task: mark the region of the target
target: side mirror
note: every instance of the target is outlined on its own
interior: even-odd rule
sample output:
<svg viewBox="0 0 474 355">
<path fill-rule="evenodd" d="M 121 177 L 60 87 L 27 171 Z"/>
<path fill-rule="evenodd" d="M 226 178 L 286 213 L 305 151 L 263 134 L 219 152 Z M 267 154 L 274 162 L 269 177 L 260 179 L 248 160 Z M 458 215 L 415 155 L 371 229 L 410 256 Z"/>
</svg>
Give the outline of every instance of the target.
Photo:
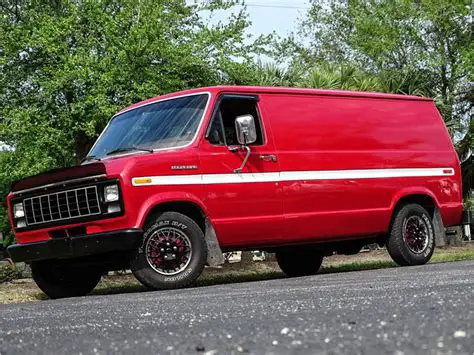
<svg viewBox="0 0 474 355">
<path fill-rule="evenodd" d="M 257 139 L 257 135 L 254 117 L 251 115 L 244 115 L 238 116 L 235 120 L 235 125 L 237 136 L 238 143 L 241 145 L 246 145 L 254 143 Z"/>
</svg>

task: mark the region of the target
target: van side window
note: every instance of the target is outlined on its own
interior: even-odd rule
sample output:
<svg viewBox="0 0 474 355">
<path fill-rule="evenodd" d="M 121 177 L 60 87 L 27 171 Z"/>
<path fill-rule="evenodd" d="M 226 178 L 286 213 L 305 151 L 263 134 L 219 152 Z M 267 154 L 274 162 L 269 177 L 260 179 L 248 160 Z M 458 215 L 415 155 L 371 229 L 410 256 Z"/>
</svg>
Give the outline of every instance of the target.
<svg viewBox="0 0 474 355">
<path fill-rule="evenodd" d="M 254 99 L 237 98 L 229 97 L 222 100 L 213 118 L 209 128 L 208 139 L 211 144 L 216 145 L 238 145 L 235 124 L 235 120 L 238 116 L 251 114 L 254 117 L 257 131 L 257 141 L 251 145 L 263 145 L 263 137 L 260 119 L 256 103 Z"/>
</svg>

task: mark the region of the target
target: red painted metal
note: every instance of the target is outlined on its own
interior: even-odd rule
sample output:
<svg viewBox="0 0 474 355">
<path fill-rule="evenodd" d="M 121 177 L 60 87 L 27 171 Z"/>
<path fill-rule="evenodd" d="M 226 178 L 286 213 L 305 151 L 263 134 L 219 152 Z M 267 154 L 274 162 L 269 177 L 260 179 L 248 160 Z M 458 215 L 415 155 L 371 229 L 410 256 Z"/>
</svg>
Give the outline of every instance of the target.
<svg viewBox="0 0 474 355">
<path fill-rule="evenodd" d="M 49 231 L 84 225 L 89 234 L 129 228 L 141 228 L 147 215 L 154 206 L 167 202 L 184 201 L 195 204 L 202 210 L 216 230 L 222 248 L 259 247 L 284 243 L 336 240 L 386 233 L 396 204 L 401 198 L 412 195 L 424 195 L 433 199 L 440 210 L 445 226 L 459 224 L 462 211 L 461 182 L 459 162 L 441 117 L 431 99 L 417 97 L 385 94 L 305 89 L 224 86 L 191 90 L 162 96 L 134 104 L 129 109 L 165 98 L 208 91 L 211 95 L 211 101 L 196 139 L 187 147 L 158 151 L 154 153 L 141 153 L 110 157 L 102 161 L 108 178 L 118 178 L 121 184 L 126 214 L 120 217 L 16 233 L 17 242 L 22 244 L 50 239 Z M 243 152 L 230 152 L 227 147 L 211 145 L 204 137 L 217 97 L 223 93 L 247 93 L 259 96 L 258 105 L 266 139 L 264 145 L 252 147 L 252 153 L 243 173 L 263 174 L 284 172 L 377 169 L 434 168 L 447 169 L 444 176 L 414 177 L 325 179 L 239 183 L 132 186 L 132 177 L 213 174 L 231 174 L 242 162 Z M 171 170 L 173 165 L 197 167 L 192 170 Z M 260 155 L 276 155 L 277 162 L 260 159 Z"/>
</svg>

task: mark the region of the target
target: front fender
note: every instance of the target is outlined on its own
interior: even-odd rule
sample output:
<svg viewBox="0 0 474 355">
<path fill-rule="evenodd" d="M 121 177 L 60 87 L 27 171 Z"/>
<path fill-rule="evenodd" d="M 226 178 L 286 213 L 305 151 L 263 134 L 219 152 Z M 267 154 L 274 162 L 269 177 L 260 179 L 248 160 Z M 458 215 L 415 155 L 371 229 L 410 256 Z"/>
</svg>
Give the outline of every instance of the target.
<svg viewBox="0 0 474 355">
<path fill-rule="evenodd" d="M 184 192 L 165 192 L 154 194 L 147 198 L 142 204 L 139 211 L 137 218 L 136 226 L 143 229 L 143 225 L 149 213 L 155 206 L 168 202 L 190 202 L 195 204 L 201 208 L 207 218 L 209 215 L 204 203 L 195 195 L 190 193 Z"/>
<path fill-rule="evenodd" d="M 169 202 L 190 202 L 198 206 L 203 212 L 205 216 L 205 239 L 208 251 L 207 256 L 207 264 L 213 266 L 224 263 L 223 256 L 216 233 L 208 216 L 209 216 L 205 206 L 201 200 L 196 196 L 192 194 L 183 192 L 165 192 L 152 195 L 141 206 L 138 216 L 137 226 L 143 227 L 145 221 L 151 210 L 158 205 Z"/>
</svg>

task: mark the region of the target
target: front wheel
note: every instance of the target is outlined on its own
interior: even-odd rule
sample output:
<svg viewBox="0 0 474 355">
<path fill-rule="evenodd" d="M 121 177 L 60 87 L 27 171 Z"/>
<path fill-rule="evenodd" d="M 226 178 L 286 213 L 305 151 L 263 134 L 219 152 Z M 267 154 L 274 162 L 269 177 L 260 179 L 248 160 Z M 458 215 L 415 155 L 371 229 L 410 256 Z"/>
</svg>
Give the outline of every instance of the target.
<svg viewBox="0 0 474 355">
<path fill-rule="evenodd" d="M 434 230 L 431 218 L 427 211 L 421 206 L 417 204 L 407 204 L 397 211 L 394 217 L 387 243 L 387 249 L 389 254 L 396 263 L 402 266 L 426 264 L 431 258 L 434 251 L 435 239 L 434 234 Z"/>
<path fill-rule="evenodd" d="M 74 265 L 67 264 L 69 263 L 50 260 L 45 261 L 37 261 L 32 263 L 31 266 L 33 279 L 41 290 L 52 299 L 81 296 L 85 296 L 93 290 L 100 280 L 102 275 L 102 270 L 89 267 L 82 267 Z"/>
<path fill-rule="evenodd" d="M 150 224 L 146 226 L 142 246 L 136 251 L 131 263 L 131 269 L 136 278 L 148 288 L 157 290 L 179 288 L 184 287 L 195 281 L 202 271 L 207 259 L 207 250 L 203 232 L 197 224 L 191 218 L 176 212 L 165 212 Z"/>
<path fill-rule="evenodd" d="M 297 249 L 292 249 L 277 251 L 275 254 L 278 265 L 285 274 L 290 277 L 307 276 L 316 274 L 320 268 L 323 260 L 324 254 L 320 251 L 302 248 L 295 248 Z"/>
</svg>

